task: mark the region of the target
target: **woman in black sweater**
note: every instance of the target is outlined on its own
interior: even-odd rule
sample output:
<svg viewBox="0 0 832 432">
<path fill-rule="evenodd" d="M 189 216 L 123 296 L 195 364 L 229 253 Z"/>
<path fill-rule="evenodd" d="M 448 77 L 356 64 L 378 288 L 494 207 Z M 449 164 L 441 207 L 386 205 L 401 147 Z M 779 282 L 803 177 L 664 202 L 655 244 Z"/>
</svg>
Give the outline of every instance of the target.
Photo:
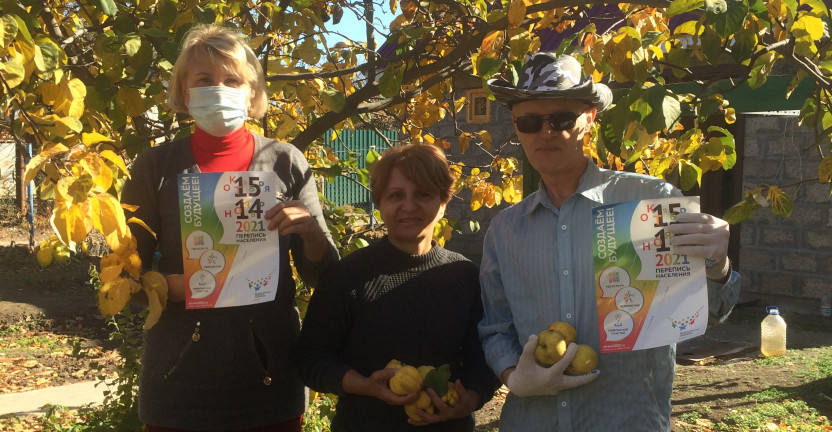
<svg viewBox="0 0 832 432">
<path fill-rule="evenodd" d="M 372 197 L 388 229 L 388 235 L 376 243 L 349 255 L 324 275 L 312 298 L 302 329 L 298 349 L 300 374 L 309 388 L 339 396 L 332 428 L 333 432 L 356 431 L 471 431 L 474 427 L 473 412 L 489 400 L 499 383 L 486 364 L 477 331 L 477 324 L 482 315 L 477 266 L 461 255 L 444 249 L 432 240 L 433 228 L 443 215 L 453 184 L 444 155 L 435 146 L 409 145 L 388 149 L 373 167 L 371 183 Z M 419 392 L 403 395 L 394 394 L 387 385 L 396 369 L 384 368 L 392 358 L 412 366 L 450 364 L 455 391 L 460 395 L 458 403 L 449 407 L 432 391 L 428 392 L 436 409 L 434 413 L 417 411 L 422 421 L 409 420 L 402 405 L 414 403 Z"/>
</svg>

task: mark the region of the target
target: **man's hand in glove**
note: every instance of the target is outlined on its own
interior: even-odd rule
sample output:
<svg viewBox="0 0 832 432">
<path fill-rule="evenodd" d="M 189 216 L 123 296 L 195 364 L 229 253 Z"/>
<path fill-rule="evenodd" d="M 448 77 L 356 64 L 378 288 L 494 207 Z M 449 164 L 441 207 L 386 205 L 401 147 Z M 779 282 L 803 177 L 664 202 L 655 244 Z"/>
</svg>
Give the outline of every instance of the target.
<svg viewBox="0 0 832 432">
<path fill-rule="evenodd" d="M 706 274 L 709 279 L 717 281 L 725 280 L 730 270 L 729 261 L 727 255 L 730 233 L 728 222 L 721 219 L 705 213 L 681 213 L 676 215 L 676 220 L 667 227 L 666 231 L 671 233 L 670 242 L 674 249 L 674 253 L 682 255 L 699 256 L 706 258 Z"/>
<path fill-rule="evenodd" d="M 596 379 L 599 375 L 599 371 L 595 370 L 587 374 L 574 376 L 564 374 L 565 369 L 569 366 L 577 350 L 577 345 L 573 343 L 569 344 L 566 353 L 557 363 L 547 368 L 537 364 L 534 357 L 534 353 L 538 339 L 537 335 L 531 335 L 523 349 L 517 365 L 509 374 L 505 382 L 510 391 L 518 396 L 524 397 L 533 396 L 556 395 L 562 390 L 586 384 Z"/>
</svg>

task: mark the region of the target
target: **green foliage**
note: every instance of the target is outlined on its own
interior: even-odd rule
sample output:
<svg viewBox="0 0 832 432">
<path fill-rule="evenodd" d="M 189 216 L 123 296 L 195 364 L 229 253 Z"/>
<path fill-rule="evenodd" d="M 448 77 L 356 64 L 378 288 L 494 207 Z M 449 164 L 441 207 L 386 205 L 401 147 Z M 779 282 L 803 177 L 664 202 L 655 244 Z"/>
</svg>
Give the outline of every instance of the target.
<svg viewBox="0 0 832 432">
<path fill-rule="evenodd" d="M 803 400 L 784 399 L 786 400 L 763 402 L 752 407 L 738 410 L 730 414 L 713 426 L 713 431 L 742 431 L 759 429 L 760 430 L 767 430 L 770 424 L 779 425 L 778 427 L 785 427 L 789 430 L 809 432 L 810 431 L 821 431 L 823 426 L 830 426 L 829 419 L 819 415 L 817 410 L 809 406 Z"/>
<path fill-rule="evenodd" d="M 451 375 L 450 366 L 447 364 L 443 364 L 437 368 L 431 370 L 425 375 L 424 380 L 423 387 L 433 389 L 436 394 L 441 398 L 448 392 L 448 383 Z"/>
<path fill-rule="evenodd" d="M 337 397 L 329 394 L 319 394 L 312 402 L 304 415 L 302 427 L 302 432 L 329 432 L 332 419 L 335 414 L 335 405 L 337 402 Z"/>
<path fill-rule="evenodd" d="M 815 380 L 832 378 L 832 352 L 821 352 L 817 358 L 810 358 L 801 350 L 788 350 L 784 356 L 764 357 L 756 360 L 758 364 L 767 365 L 778 365 L 791 364 L 795 365 L 792 372 L 798 377 L 810 380 Z"/>
<path fill-rule="evenodd" d="M 119 341 L 119 352 L 123 360 L 118 369 L 116 378 L 112 379 L 99 375 L 100 384 L 107 387 L 102 405 L 98 406 L 81 408 L 77 416 L 81 421 L 74 421 L 67 425 L 60 407 L 52 407 L 43 418 L 44 431 L 67 432 L 137 432 L 145 430 L 144 424 L 139 420 L 136 401 L 143 339 L 143 324 L 147 309 L 138 314 L 133 314 L 129 308 L 125 308 L 125 312 L 115 318 L 108 319 L 108 324 L 113 329 L 109 336 L 111 340 Z M 90 281 L 97 290 L 100 284 L 96 266 L 89 266 Z M 100 369 L 97 364 L 91 363 L 91 369 Z"/>
<path fill-rule="evenodd" d="M 742 399 L 749 401 L 761 402 L 774 401 L 784 399 L 790 396 L 790 393 L 777 388 L 770 388 L 766 390 L 748 395 L 747 395 Z"/>
<path fill-rule="evenodd" d="M 690 411 L 680 415 L 679 418 L 682 421 L 689 424 L 694 424 L 703 417 L 701 413 L 697 411 Z"/>
</svg>

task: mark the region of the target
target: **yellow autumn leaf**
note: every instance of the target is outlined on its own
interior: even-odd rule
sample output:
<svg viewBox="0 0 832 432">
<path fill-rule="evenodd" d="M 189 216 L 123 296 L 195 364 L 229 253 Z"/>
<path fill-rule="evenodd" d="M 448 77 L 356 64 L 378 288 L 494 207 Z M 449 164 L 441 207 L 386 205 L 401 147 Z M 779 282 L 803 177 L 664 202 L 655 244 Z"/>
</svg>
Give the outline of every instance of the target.
<svg viewBox="0 0 832 432">
<path fill-rule="evenodd" d="M 495 44 L 498 39 L 501 35 L 503 31 L 495 31 L 488 34 L 483 40 L 481 44 L 481 50 L 485 53 L 495 50 Z"/>
<path fill-rule="evenodd" d="M 777 186 L 770 186 L 766 198 L 770 202 L 772 211 L 776 214 L 785 217 L 789 217 L 794 209 L 794 203 L 787 193 Z"/>
<path fill-rule="evenodd" d="M 516 28 L 520 26 L 523 22 L 526 15 L 526 5 L 524 0 L 513 0 L 510 5 L 508 11 L 508 19 L 510 28 Z"/>
<path fill-rule="evenodd" d="M 473 190 L 471 197 L 470 204 L 471 211 L 475 211 L 482 207 L 484 199 L 483 192 L 483 188 L 479 187 Z"/>
<path fill-rule="evenodd" d="M 60 204 L 56 204 L 50 218 L 50 223 L 54 231 L 58 236 L 62 243 L 68 244 L 69 243 L 71 227 L 71 214 L 67 206 Z"/>
<path fill-rule="evenodd" d="M 23 82 L 27 74 L 24 65 L 15 59 L 13 59 L 0 64 L 0 70 L 4 79 L 6 84 L 8 84 L 9 88 L 15 88 Z"/>
<path fill-rule="evenodd" d="M 404 15 L 397 15 L 389 25 L 391 32 L 394 32 L 404 27 L 408 24 L 410 20 Z"/>
<path fill-rule="evenodd" d="M 730 107 L 726 109 L 725 110 L 724 116 L 726 124 L 731 124 L 735 123 L 737 119 L 735 109 Z"/>
<path fill-rule="evenodd" d="M 99 277 L 102 283 L 110 282 L 114 280 L 121 275 L 123 268 L 123 264 L 117 263 L 118 264 L 111 265 L 107 267 L 102 267 L 102 268 L 99 274 Z"/>
<path fill-rule="evenodd" d="M 154 326 L 158 321 L 163 311 L 163 307 L 158 294 L 155 290 L 151 290 L 145 289 L 145 292 L 148 298 L 148 304 L 149 308 L 144 325 L 144 330 L 148 330 Z"/>
<path fill-rule="evenodd" d="M 502 198 L 508 203 L 515 204 L 521 201 L 523 196 L 522 185 L 522 176 L 518 176 L 516 177 L 504 179 L 502 183 Z"/>
<path fill-rule="evenodd" d="M 276 130 L 276 138 L 283 138 L 287 137 L 292 130 L 297 126 L 297 120 L 286 115 L 280 122 Z"/>
<path fill-rule="evenodd" d="M 142 220 L 135 217 L 132 217 L 127 220 L 128 225 L 129 224 L 135 224 L 139 225 L 148 231 L 154 238 L 156 237 L 156 233 L 143 221 Z"/>
<path fill-rule="evenodd" d="M 121 261 L 123 264 L 124 268 L 128 273 L 128 274 L 134 278 L 138 278 L 140 276 L 142 268 L 142 261 L 137 251 L 135 250 L 128 250 L 123 252 Z"/>
<path fill-rule="evenodd" d="M 84 100 L 87 94 L 86 85 L 79 79 L 75 78 L 68 81 L 63 81 L 61 84 L 61 88 L 66 98 L 70 102 L 64 113 L 67 116 L 79 119 L 84 115 Z"/>
<path fill-rule="evenodd" d="M 486 207 L 491 208 L 495 205 L 497 205 L 501 202 L 502 198 L 502 191 L 498 188 L 494 186 L 489 183 L 487 191 L 484 194 L 484 203 Z"/>
<path fill-rule="evenodd" d="M 820 40 L 824 32 L 824 27 L 823 22 L 820 18 L 810 15 L 804 14 L 794 23 L 793 30 L 800 29 L 805 30 L 811 40 Z"/>
<path fill-rule="evenodd" d="M 98 155 L 103 159 L 105 159 L 111 162 L 115 165 L 125 174 L 130 178 L 130 174 L 122 158 L 114 152 L 110 150 L 104 150 Z"/>
<path fill-rule="evenodd" d="M 49 81 L 42 83 L 38 88 L 36 92 L 40 93 L 43 102 L 48 105 L 54 105 L 62 96 L 62 92 L 60 87 L 56 83 Z"/>
<path fill-rule="evenodd" d="M 117 104 L 129 117 L 137 117 L 146 111 L 141 92 L 137 89 L 123 86 L 119 88 L 115 98 Z"/>
<path fill-rule="evenodd" d="M 55 187 L 55 196 L 56 202 L 69 206 L 75 203 L 80 203 L 87 200 L 86 190 L 83 184 L 84 183 L 71 176 L 60 178 Z"/>
<path fill-rule="evenodd" d="M 492 138 L 491 133 L 485 130 L 481 130 L 478 134 L 478 136 L 482 143 L 484 147 L 488 150 L 490 150 L 492 143 Z"/>
<path fill-rule="evenodd" d="M 70 150 L 63 144 L 58 143 L 58 144 L 45 145 L 42 151 L 33 157 L 26 166 L 26 170 L 24 176 L 24 184 L 27 184 L 34 179 L 37 174 L 42 168 L 51 158 Z"/>
<path fill-rule="evenodd" d="M 434 227 L 433 233 L 433 237 L 437 242 L 440 246 L 444 246 L 446 239 L 450 239 L 450 233 L 448 233 L 449 228 L 447 219 L 441 218 Z"/>
<path fill-rule="evenodd" d="M 112 251 L 119 252 L 129 247 L 129 242 L 131 237 L 127 228 L 123 212 L 118 201 L 111 195 L 107 193 L 101 193 L 93 197 L 92 201 L 94 227 L 105 236 L 105 240 Z"/>
<path fill-rule="evenodd" d="M 97 132 L 92 132 L 90 133 L 82 133 L 82 140 L 83 144 L 87 147 L 103 142 L 113 142 L 112 139 Z"/>
<path fill-rule="evenodd" d="M 96 186 L 100 187 L 104 191 L 108 190 L 112 184 L 113 177 L 110 169 L 97 153 L 90 153 L 80 160 L 80 165 L 93 180 Z"/>
<path fill-rule="evenodd" d="M 64 136 L 71 135 L 65 132 L 67 131 L 61 131 L 60 128 L 61 124 L 73 132 L 78 133 L 82 132 L 83 128 L 83 125 L 78 118 L 70 116 L 66 116 L 58 118 L 56 126 L 59 126 L 59 128 L 55 130 L 62 132 L 57 132 Z"/>
<path fill-rule="evenodd" d="M 542 19 L 538 21 L 535 25 L 535 29 L 542 29 L 547 28 L 553 23 L 555 16 L 555 12 L 553 8 L 544 14 Z"/>
<path fill-rule="evenodd" d="M 168 290 L 169 290 L 166 278 L 162 274 L 155 271 L 147 271 L 142 276 L 141 280 L 142 286 L 146 289 L 155 291 L 158 295 L 163 308 L 166 307 L 168 296 Z"/>
<path fill-rule="evenodd" d="M 69 239 L 71 242 L 80 243 L 84 241 L 92 229 L 93 224 L 90 212 L 90 206 L 88 201 L 81 202 L 83 203 L 73 205 L 69 208 L 70 216 L 70 226 Z"/>
<path fill-rule="evenodd" d="M 464 108 L 467 102 L 467 98 L 465 97 L 461 97 L 454 101 L 454 112 L 458 113 L 459 112 Z"/>
<path fill-rule="evenodd" d="M 66 113 L 68 117 L 79 119 L 84 115 L 85 109 L 84 99 L 75 99 L 70 102 Z"/>
<path fill-rule="evenodd" d="M 313 96 L 318 93 L 314 89 L 308 85 L 303 83 L 299 83 L 296 88 L 296 92 L 298 99 L 303 107 L 309 107 L 315 105 L 315 101 Z"/>
<path fill-rule="evenodd" d="M 832 153 L 829 153 L 824 157 L 820 163 L 818 170 L 818 176 L 821 183 L 828 183 L 832 182 Z"/>
</svg>

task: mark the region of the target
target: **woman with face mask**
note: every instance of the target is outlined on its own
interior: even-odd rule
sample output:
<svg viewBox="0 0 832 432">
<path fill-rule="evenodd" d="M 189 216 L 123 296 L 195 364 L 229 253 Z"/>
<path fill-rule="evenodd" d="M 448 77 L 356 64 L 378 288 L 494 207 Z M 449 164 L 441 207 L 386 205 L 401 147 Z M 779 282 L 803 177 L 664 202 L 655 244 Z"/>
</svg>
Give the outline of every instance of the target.
<svg viewBox="0 0 832 432">
<path fill-rule="evenodd" d="M 133 162 L 131 179 L 123 186 L 122 203 L 130 205 L 127 217 L 135 217 L 151 227 L 155 235 L 138 224 L 130 224 L 145 270 L 149 270 L 158 250 L 158 271 L 165 275 L 169 286 L 168 306 L 156 325 L 146 332 L 139 391 L 139 416 L 151 432 L 186 431 L 299 431 L 306 402 L 305 389 L 291 361 L 299 330 L 299 317 L 294 301 L 295 289 L 289 255 L 290 250 L 296 270 L 307 284 L 315 285 L 321 270 L 339 259 L 324 221 L 314 180 L 304 155 L 292 145 L 263 137 L 246 130 L 246 118 L 262 119 L 267 107 L 265 78 L 254 53 L 236 32 L 217 26 L 197 25 L 185 37 L 169 83 L 168 104 L 172 111 L 190 114 L 196 124 L 191 136 L 149 149 Z M 268 189 L 277 193 L 280 202 L 265 213 L 269 229 L 279 230 L 279 277 L 275 300 L 250 305 L 209 309 L 186 309 L 177 174 L 228 171 L 275 171 L 279 180 Z"/>
</svg>

